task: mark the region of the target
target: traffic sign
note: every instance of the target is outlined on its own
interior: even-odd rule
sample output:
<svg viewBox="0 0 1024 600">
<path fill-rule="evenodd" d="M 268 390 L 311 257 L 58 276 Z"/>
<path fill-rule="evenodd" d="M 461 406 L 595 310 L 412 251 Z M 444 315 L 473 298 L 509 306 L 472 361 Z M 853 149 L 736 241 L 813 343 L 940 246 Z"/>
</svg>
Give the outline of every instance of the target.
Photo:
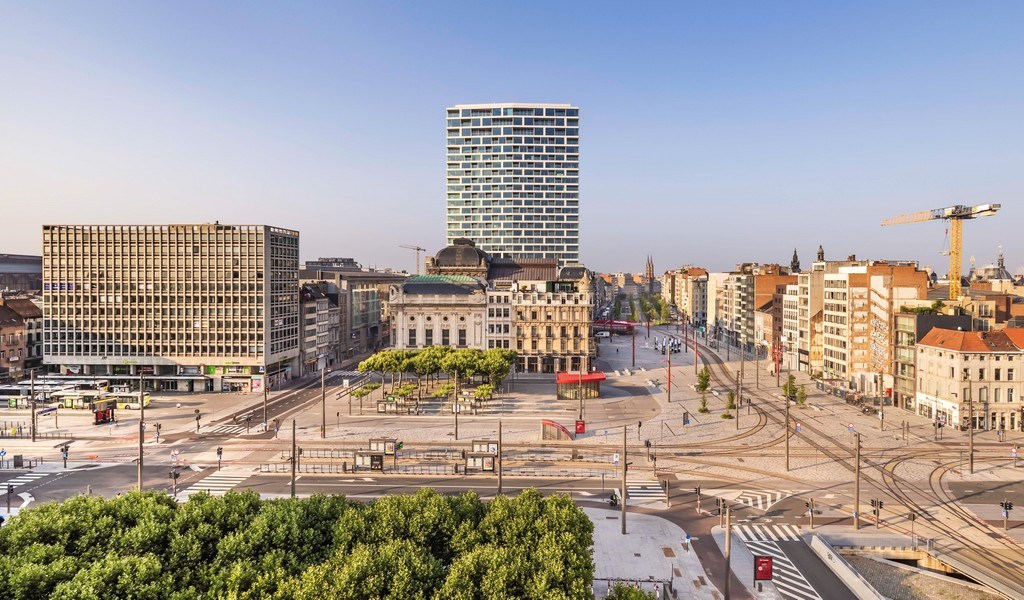
<svg viewBox="0 0 1024 600">
<path fill-rule="evenodd" d="M 853 432 L 854 428 L 854 427 L 853 423 L 849 423 L 848 426 L 848 431 Z"/>
<path fill-rule="evenodd" d="M 6 455 L 7 453 L 5 449 L 0 449 L 0 457 L 2 457 Z M 617 456 L 619 455 L 616 455 L 616 462 L 617 460 Z"/>
<path fill-rule="evenodd" d="M 772 556 L 754 556 L 755 564 L 754 581 L 768 581 L 772 580 L 773 562 Z"/>
<path fill-rule="evenodd" d="M 58 411 L 56 407 L 49 407 L 51 408 L 42 409 L 38 411 L 37 410 L 37 415 L 43 415 Z"/>
<path fill-rule="evenodd" d="M 618 466 L 620 461 L 620 457 L 618 453 L 614 453 L 616 454 L 613 454 L 613 465 Z"/>
</svg>

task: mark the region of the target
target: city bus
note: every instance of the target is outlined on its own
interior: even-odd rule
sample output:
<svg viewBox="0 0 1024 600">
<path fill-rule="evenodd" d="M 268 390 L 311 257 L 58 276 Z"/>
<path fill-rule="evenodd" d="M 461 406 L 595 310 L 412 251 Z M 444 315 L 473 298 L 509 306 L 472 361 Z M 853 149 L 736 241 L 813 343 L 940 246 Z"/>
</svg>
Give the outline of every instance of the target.
<svg viewBox="0 0 1024 600">
<path fill-rule="evenodd" d="M 140 408 L 139 394 L 136 392 L 110 392 L 102 396 L 106 399 L 113 400 L 118 409 L 137 410 Z M 145 406 L 149 408 L 151 399 L 149 392 L 143 394 L 142 400 Z"/>
</svg>

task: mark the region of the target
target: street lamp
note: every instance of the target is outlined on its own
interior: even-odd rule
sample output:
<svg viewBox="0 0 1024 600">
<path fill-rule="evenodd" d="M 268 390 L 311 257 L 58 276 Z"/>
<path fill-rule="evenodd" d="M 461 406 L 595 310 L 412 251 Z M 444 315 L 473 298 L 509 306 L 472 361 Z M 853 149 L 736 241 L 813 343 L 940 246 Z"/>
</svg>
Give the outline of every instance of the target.
<svg viewBox="0 0 1024 600">
<path fill-rule="evenodd" d="M 966 390 L 969 410 L 968 426 L 969 430 L 969 473 L 974 475 L 974 425 L 973 398 L 969 366 L 965 373 L 968 385 Z"/>
</svg>

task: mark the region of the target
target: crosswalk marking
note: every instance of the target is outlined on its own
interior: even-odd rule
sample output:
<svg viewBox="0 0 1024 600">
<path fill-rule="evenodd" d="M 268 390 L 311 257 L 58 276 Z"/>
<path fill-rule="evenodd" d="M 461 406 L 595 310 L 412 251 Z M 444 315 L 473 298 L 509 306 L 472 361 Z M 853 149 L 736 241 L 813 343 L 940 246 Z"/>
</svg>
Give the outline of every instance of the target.
<svg viewBox="0 0 1024 600">
<path fill-rule="evenodd" d="M 358 371 L 346 370 L 340 371 L 331 371 L 332 376 L 341 376 L 346 378 L 350 378 L 357 377 L 364 375 Z"/>
<path fill-rule="evenodd" d="M 742 503 L 752 508 L 756 508 L 760 510 L 768 510 L 774 504 L 789 496 L 791 492 L 766 490 L 767 491 L 751 491 L 745 490 L 736 498 L 736 502 Z"/>
<path fill-rule="evenodd" d="M 753 555 L 767 555 L 773 557 L 773 582 L 784 600 L 822 600 L 821 596 L 813 588 L 775 541 L 799 541 L 799 527 L 786 525 L 774 526 L 749 526 L 741 525 L 733 528 Z"/>
<path fill-rule="evenodd" d="M 238 425 L 220 425 L 207 430 L 206 433 L 211 434 L 239 434 L 245 431 L 246 427 Z"/>
<path fill-rule="evenodd" d="M 637 499 L 646 499 L 665 500 L 665 493 L 660 481 L 654 480 L 635 480 L 633 481 L 627 481 L 626 487 L 627 493 L 627 497 Z"/>
<path fill-rule="evenodd" d="M 9 485 L 16 487 L 27 484 L 46 476 L 48 473 L 26 472 L 0 484 L 4 488 L 0 491 L 6 492 L 6 486 Z"/>
<path fill-rule="evenodd" d="M 800 527 L 796 525 L 781 524 L 779 525 L 739 525 L 734 527 L 734 531 L 745 541 L 802 541 L 800 533 Z"/>
<path fill-rule="evenodd" d="M 748 490 L 726 489 L 710 489 L 705 492 L 710 495 L 726 499 L 732 502 L 739 503 L 758 510 L 767 511 L 775 504 L 793 495 L 798 492 L 783 490 Z"/>
<path fill-rule="evenodd" d="M 218 472 L 212 474 L 183 490 L 179 490 L 178 497 L 179 500 L 187 499 L 191 495 L 204 491 L 216 496 L 223 495 L 251 476 L 251 473 L 245 472 L 241 473 L 237 472 Z"/>
</svg>

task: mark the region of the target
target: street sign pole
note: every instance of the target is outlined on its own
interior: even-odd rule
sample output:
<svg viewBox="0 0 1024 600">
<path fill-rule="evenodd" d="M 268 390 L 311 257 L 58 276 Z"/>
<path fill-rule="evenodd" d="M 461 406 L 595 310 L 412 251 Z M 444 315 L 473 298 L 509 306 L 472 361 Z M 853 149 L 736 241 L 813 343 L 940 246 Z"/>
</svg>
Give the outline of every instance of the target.
<svg viewBox="0 0 1024 600">
<path fill-rule="evenodd" d="M 860 505 L 860 434 L 856 432 L 855 437 L 855 486 L 854 511 L 854 528 L 856 532 L 860 527 L 860 513 L 859 509 Z"/>
<path fill-rule="evenodd" d="M 730 590 L 731 568 L 731 517 L 729 508 L 725 507 L 725 544 L 724 548 L 725 568 L 724 597 L 727 600 L 731 599 Z"/>
<path fill-rule="evenodd" d="M 628 461 L 627 460 L 627 432 L 628 426 L 623 425 L 623 441 L 621 462 L 622 466 L 621 473 L 621 534 L 625 535 L 627 530 L 626 521 L 626 488 Z"/>
</svg>

